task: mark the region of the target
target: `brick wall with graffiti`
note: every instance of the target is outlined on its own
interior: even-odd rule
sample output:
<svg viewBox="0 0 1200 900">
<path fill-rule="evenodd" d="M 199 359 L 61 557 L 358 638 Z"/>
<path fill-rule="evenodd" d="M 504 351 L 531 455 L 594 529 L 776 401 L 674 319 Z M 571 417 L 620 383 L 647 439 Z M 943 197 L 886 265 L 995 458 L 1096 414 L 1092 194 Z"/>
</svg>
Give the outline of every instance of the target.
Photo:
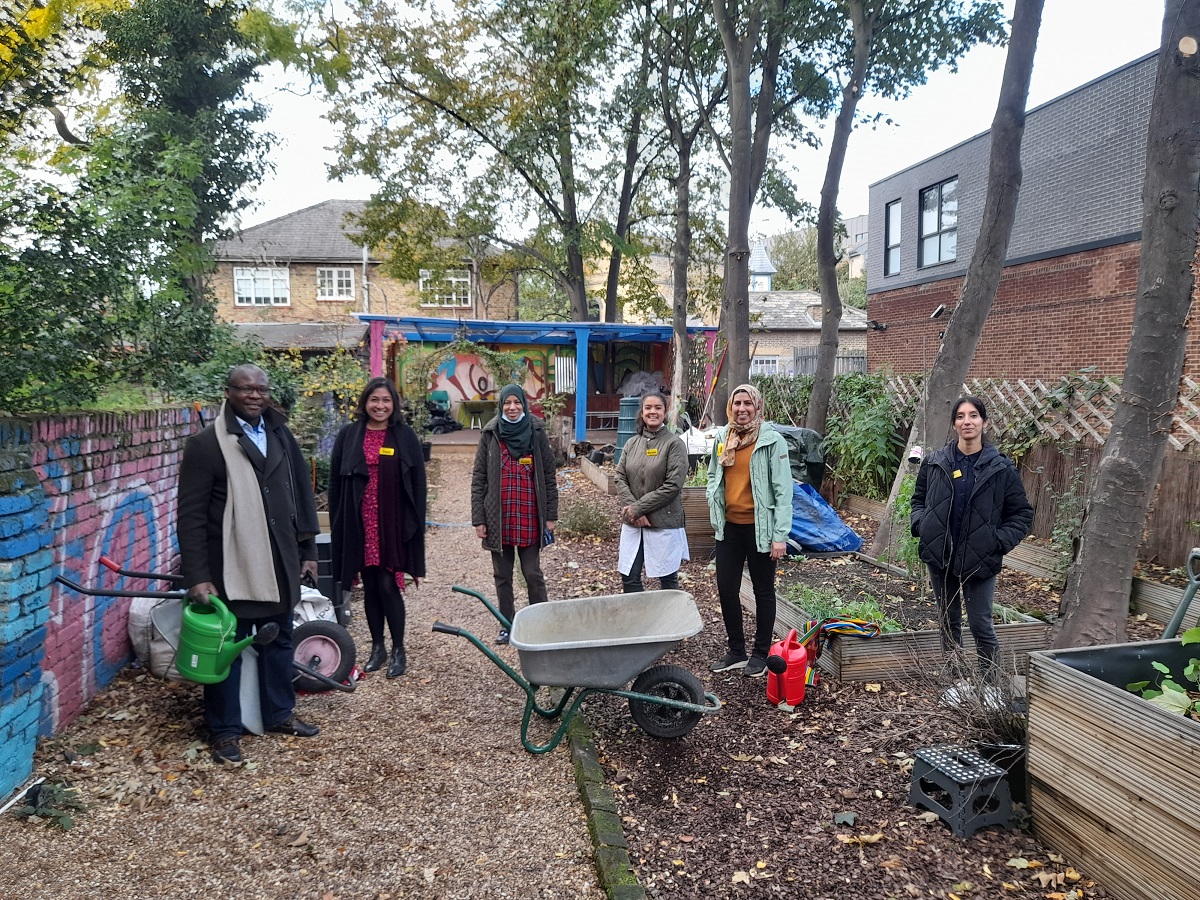
<svg viewBox="0 0 1200 900">
<path fill-rule="evenodd" d="M 51 735 L 70 722 L 130 659 L 126 598 L 90 598 L 56 584 L 53 577 L 60 573 L 78 583 L 116 589 L 146 590 L 146 582 L 98 572 L 100 556 L 106 556 L 127 570 L 174 572 L 178 555 L 174 529 L 177 468 L 184 439 L 202 427 L 193 409 L 163 409 L 143 412 L 82 414 L 0 421 L 0 798 L 12 791 L 30 774 L 37 736 Z"/>
</svg>

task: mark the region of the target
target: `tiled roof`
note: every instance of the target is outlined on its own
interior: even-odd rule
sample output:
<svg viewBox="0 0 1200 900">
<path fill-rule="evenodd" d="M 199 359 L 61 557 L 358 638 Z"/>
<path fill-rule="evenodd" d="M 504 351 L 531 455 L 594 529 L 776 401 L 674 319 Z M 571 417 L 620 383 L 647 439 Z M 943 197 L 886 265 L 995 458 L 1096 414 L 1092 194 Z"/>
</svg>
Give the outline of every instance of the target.
<svg viewBox="0 0 1200 900">
<path fill-rule="evenodd" d="M 752 330 L 819 330 L 821 326 L 821 302 L 819 294 L 809 291 L 774 291 L 751 293 L 749 299 Z M 844 304 L 839 331 L 865 331 L 867 317 L 865 311 Z"/>
<path fill-rule="evenodd" d="M 340 347 L 344 349 L 355 349 L 364 339 L 367 329 L 360 323 L 338 323 L 319 322 L 315 323 L 234 323 L 239 339 L 255 336 L 265 349 L 277 350 L 290 348 L 331 350 Z"/>
<path fill-rule="evenodd" d="M 774 274 L 777 270 L 773 265 L 768 255 L 764 243 L 760 241 L 755 243 L 751 251 L 749 262 L 749 272 L 751 275 L 758 274 Z"/>
<path fill-rule="evenodd" d="M 232 238 L 218 242 L 214 251 L 216 258 L 224 260 L 345 262 L 361 263 L 363 250 L 346 233 L 355 234 L 356 228 L 346 222 L 347 215 L 361 213 L 365 205 L 362 201 L 346 200 L 329 200 L 245 229 Z"/>
</svg>

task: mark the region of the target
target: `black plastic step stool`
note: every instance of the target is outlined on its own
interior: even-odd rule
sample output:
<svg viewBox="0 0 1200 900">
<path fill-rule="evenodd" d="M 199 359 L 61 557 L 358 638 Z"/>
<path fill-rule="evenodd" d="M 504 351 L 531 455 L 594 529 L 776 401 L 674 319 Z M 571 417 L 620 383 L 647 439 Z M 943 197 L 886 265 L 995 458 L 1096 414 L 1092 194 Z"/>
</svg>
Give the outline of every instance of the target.
<svg viewBox="0 0 1200 900">
<path fill-rule="evenodd" d="M 967 749 L 951 745 L 942 745 L 916 750 L 908 803 L 934 811 L 949 824 L 954 835 L 965 838 L 980 828 L 995 824 L 1007 825 L 1012 815 L 1011 797 L 1004 770 Z"/>
</svg>

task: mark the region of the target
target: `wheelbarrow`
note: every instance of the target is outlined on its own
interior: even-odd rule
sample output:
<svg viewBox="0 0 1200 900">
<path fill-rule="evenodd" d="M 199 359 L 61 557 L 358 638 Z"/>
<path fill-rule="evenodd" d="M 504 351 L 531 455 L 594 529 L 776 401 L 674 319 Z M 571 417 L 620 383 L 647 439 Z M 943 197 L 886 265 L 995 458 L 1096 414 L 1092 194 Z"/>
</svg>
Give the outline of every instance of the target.
<svg viewBox="0 0 1200 900">
<path fill-rule="evenodd" d="M 353 692 L 355 683 L 345 683 L 354 667 L 356 648 L 348 629 L 337 621 L 329 621 L 320 617 L 313 602 L 302 597 L 293 614 L 293 681 L 297 690 L 315 692 L 333 689 L 344 692 Z M 89 596 L 143 598 L 177 602 L 170 608 L 158 606 L 153 617 L 159 629 L 174 635 L 164 634 L 173 647 L 177 646 L 181 604 L 187 593 L 181 590 L 155 591 L 139 591 L 85 587 L 59 574 L 54 581 L 70 589 Z M 108 557 L 102 556 L 98 562 L 114 573 L 129 578 L 164 582 L 177 588 L 182 585 L 182 576 L 164 573 L 142 572 L 122 568 Z M 158 616 L 158 610 L 164 610 L 162 617 Z"/>
<path fill-rule="evenodd" d="M 518 611 L 511 623 L 480 593 L 458 585 L 454 591 L 477 598 L 510 634 L 510 643 L 518 652 L 521 674 L 514 670 L 477 636 L 460 627 L 436 622 L 432 631 L 465 637 L 524 691 L 526 698 L 520 740 L 528 753 L 541 754 L 556 748 L 584 700 L 593 693 L 605 693 L 627 699 L 634 722 L 649 735 L 666 740 L 687 735 L 704 715 L 720 711 L 722 703 L 689 671 L 676 665 L 653 665 L 682 640 L 698 633 L 704 625 L 691 595 L 677 589 L 562 600 L 531 605 Z M 539 745 L 529 738 L 529 728 L 534 714 L 546 720 L 561 720 L 551 739 Z M 539 687 L 562 688 L 564 692 L 552 706 L 542 707 L 536 697 Z"/>
<path fill-rule="evenodd" d="M 1182 623 L 1200 586 L 1200 570 L 1197 569 L 1197 565 L 1200 561 L 1200 548 L 1193 548 L 1190 552 L 1186 562 L 1186 571 L 1188 575 L 1188 585 L 1171 619 L 1165 628 L 1161 638 L 1165 639 L 1175 638 Z"/>
</svg>

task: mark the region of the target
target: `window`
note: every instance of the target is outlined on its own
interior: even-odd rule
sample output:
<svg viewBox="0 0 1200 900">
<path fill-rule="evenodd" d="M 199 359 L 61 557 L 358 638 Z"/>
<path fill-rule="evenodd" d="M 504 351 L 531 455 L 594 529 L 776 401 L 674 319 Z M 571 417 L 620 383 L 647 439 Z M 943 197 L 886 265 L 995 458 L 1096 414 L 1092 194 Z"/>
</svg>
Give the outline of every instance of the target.
<svg viewBox="0 0 1200 900">
<path fill-rule="evenodd" d="M 750 277 L 750 285 L 749 289 L 752 291 L 762 291 L 766 292 L 772 290 L 772 276 L 768 274 L 763 274 L 752 274 Z"/>
<path fill-rule="evenodd" d="M 868 233 L 864 231 L 855 233 L 854 238 L 854 244 L 861 244 L 867 241 Z"/>
<path fill-rule="evenodd" d="M 956 256 L 957 220 L 957 178 L 953 178 L 920 191 L 920 233 L 918 266 L 923 267 L 954 260 Z"/>
<path fill-rule="evenodd" d="M 469 272 L 464 269 L 459 270 L 446 270 L 435 275 L 429 270 L 421 270 L 419 282 L 420 306 L 425 307 L 450 308 L 467 308 L 471 306 L 470 283 Z"/>
<path fill-rule="evenodd" d="M 897 200 L 885 205 L 885 239 L 884 276 L 899 274 L 900 269 L 901 213 L 901 201 Z"/>
<path fill-rule="evenodd" d="M 779 370 L 779 356 L 756 356 L 752 358 L 750 370 L 751 375 L 765 375 L 776 374 Z"/>
<path fill-rule="evenodd" d="M 235 306 L 290 306 L 290 293 L 289 270 L 285 268 L 234 268 Z"/>
<path fill-rule="evenodd" d="M 352 268 L 317 268 L 317 300 L 338 300 L 354 298 L 354 280 Z"/>
</svg>

